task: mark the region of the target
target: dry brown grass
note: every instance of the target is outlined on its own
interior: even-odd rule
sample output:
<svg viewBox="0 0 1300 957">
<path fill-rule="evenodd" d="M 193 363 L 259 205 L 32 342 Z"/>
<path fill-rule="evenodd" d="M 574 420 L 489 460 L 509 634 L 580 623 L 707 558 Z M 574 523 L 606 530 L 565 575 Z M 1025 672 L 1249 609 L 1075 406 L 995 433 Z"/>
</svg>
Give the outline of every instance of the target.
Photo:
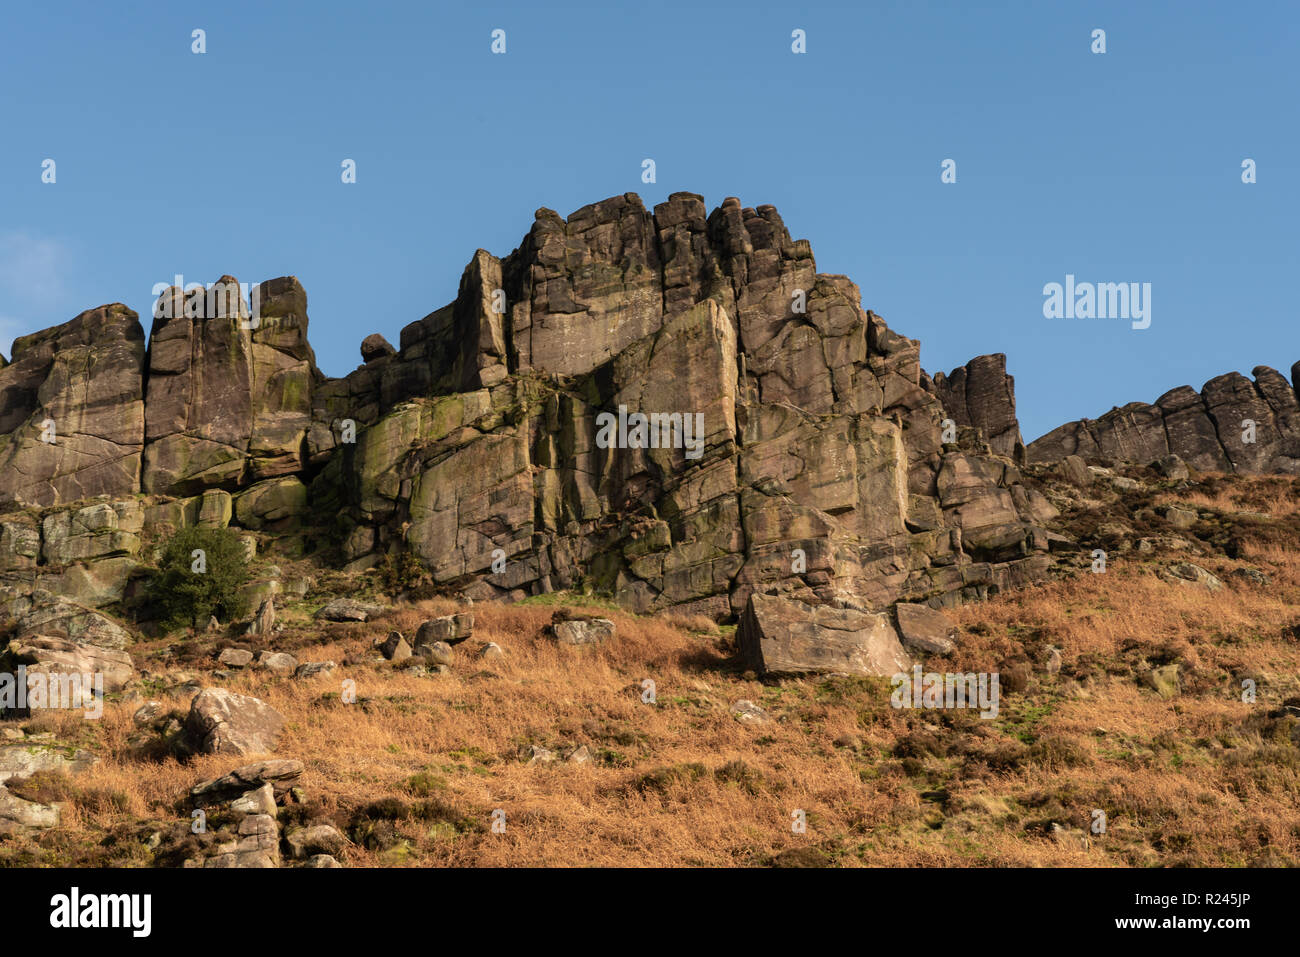
<svg viewBox="0 0 1300 957">
<path fill-rule="evenodd" d="M 807 679 L 767 685 L 738 670 L 730 631 L 702 621 L 639 617 L 594 608 L 617 622 L 617 636 L 603 648 L 566 649 L 540 637 L 553 609 L 539 605 L 476 605 L 477 628 L 448 677 L 423 677 L 370 661 L 370 641 L 394 628 L 410 636 L 424 618 L 457 609 L 451 601 L 425 601 L 367 625 L 293 626 L 277 637 L 302 660 L 356 659 L 330 676 L 302 682 L 246 671 L 221 685 L 265 699 L 289 719 L 277 756 L 303 759 L 308 804 L 289 813 L 332 821 L 356 841 L 343 855 L 348 865 L 489 866 L 562 865 L 761 865 L 790 849 L 814 847 L 837 865 L 1300 865 L 1300 752 L 1280 702 L 1300 693 L 1300 645 L 1288 628 L 1300 622 L 1300 551 L 1272 543 L 1242 556 L 1273 578 L 1266 589 L 1227 576 L 1236 561 L 1197 559 L 1231 585 L 1217 594 L 1160 581 L 1136 556 L 1115 556 L 1106 575 L 1085 575 L 956 610 L 964 634 L 952 662 L 928 661 L 935 670 L 995 671 L 1023 661 L 1035 666 L 1025 693 L 1003 693 L 1000 716 L 985 722 L 971 712 L 894 710 L 887 679 Z M 100 765 L 47 793 L 68 803 L 65 821 L 18 862 L 149 863 L 137 839 L 100 842 L 137 821 L 187 821 L 175 803 L 193 784 L 248 761 L 207 755 L 190 761 L 133 759 L 126 747 L 136 703 L 119 703 L 92 725 L 71 714 L 42 719 L 65 740 L 91 745 L 103 756 Z M 1139 681 L 1150 666 L 1180 662 L 1183 693 L 1165 701 Z M 533 744 L 563 755 L 582 745 L 591 750 L 590 764 L 529 765 Z M 729 707 L 740 698 L 758 702 L 773 720 L 757 727 L 738 723 Z M 509 657 L 497 667 L 481 667 L 472 652 L 484 641 L 497 641 Z M 1038 670 L 1051 644 L 1061 650 L 1064 668 L 1055 677 Z M 1095 808 L 1107 813 L 1107 833 L 1084 838 Z M 1244 677 L 1259 685 L 1256 704 L 1240 700 Z M 356 681 L 357 703 L 340 701 L 342 679 Z M 791 833 L 793 810 L 807 812 L 807 834 Z M 645 678 L 656 682 L 657 704 L 640 700 Z M 489 829 L 494 808 L 506 813 L 505 834 Z M 403 802 L 383 810 L 370 806 L 384 797 Z"/>
</svg>

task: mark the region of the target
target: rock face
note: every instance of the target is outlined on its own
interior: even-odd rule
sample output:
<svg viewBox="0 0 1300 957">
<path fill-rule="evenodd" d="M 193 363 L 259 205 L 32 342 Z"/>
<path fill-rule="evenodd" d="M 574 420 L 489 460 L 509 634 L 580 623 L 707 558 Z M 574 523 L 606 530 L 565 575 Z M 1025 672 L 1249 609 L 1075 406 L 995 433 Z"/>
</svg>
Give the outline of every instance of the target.
<svg viewBox="0 0 1300 957">
<path fill-rule="evenodd" d="M 213 288 L 230 290 L 226 295 L 184 296 L 172 289 L 160 296 L 150 337 L 143 491 L 187 495 L 212 487 L 240 487 L 265 479 L 296 473 L 302 468 L 301 450 L 311 422 L 312 390 L 317 371 L 307 336 L 307 303 L 305 291 L 293 276 L 272 280 L 258 287 L 259 311 L 255 317 L 240 295 L 237 281 L 226 275 Z"/>
<path fill-rule="evenodd" d="M 891 676 L 912 667 L 887 614 L 824 606 L 811 606 L 782 597 L 753 594 L 750 598 L 737 630 L 740 652 L 746 666 L 761 674 L 784 675 L 812 673 L 845 673 L 858 675 Z"/>
<path fill-rule="evenodd" d="M 846 603 L 881 609 L 901 599 L 956 603 L 1041 576 L 1048 563 L 1043 527 L 1055 510 L 1021 483 L 1013 387 L 1002 356 L 985 356 L 933 382 L 920 368 L 919 344 L 890 330 L 846 277 L 818 273 L 809 242 L 792 238 L 775 209 L 728 199 L 710 213 L 699 195 L 679 192 L 649 211 L 635 194 L 612 197 L 563 217 L 543 208 L 517 250 L 501 259 L 479 249 L 465 269 L 454 301 L 402 329 L 397 349 L 373 334 L 362 343 L 363 365 L 341 380 L 319 374 L 307 338 L 307 296 L 292 276 L 263 282 L 247 303 L 231 276 L 202 291 L 167 290 L 154 307 L 148 353 L 137 317 L 123 306 L 106 306 L 16 344 L 13 363 L 1 370 L 0 468 L 0 575 L 32 588 L 45 553 L 98 564 L 133 561 L 141 533 L 119 513 L 115 530 L 98 502 L 45 528 L 9 504 L 51 505 L 103 494 L 121 501 L 141 494 L 145 539 L 193 523 L 299 535 L 304 548 L 328 548 L 350 567 L 367 567 L 409 551 L 437 586 L 476 598 L 515 598 L 574 586 L 607 593 L 635 612 L 665 608 L 734 619 L 757 589 L 816 603 Z M 124 564 L 106 581 L 66 580 L 99 603 L 120 598 L 130 568 Z M 944 446 L 940 423 L 951 416 L 973 440 Z M 33 426 L 49 414 L 63 445 L 40 443 Z"/>
<path fill-rule="evenodd" d="M 144 335 L 135 313 L 120 303 L 88 310 L 65 324 L 14 341 L 10 365 L 0 369 L 0 502 L 45 506 L 105 495 L 127 495 L 139 490 L 144 434 L 143 372 L 145 357 Z"/>
<path fill-rule="evenodd" d="M 956 425 L 976 428 L 982 433 L 992 450 L 1019 463 L 1024 462 L 1025 450 L 1016 415 L 1013 378 L 1006 373 L 1006 356 L 1002 354 L 979 356 L 948 374 L 936 373 L 932 381 L 932 390 Z"/>
<path fill-rule="evenodd" d="M 1295 388 L 1279 372 L 1264 365 L 1253 369 L 1254 382 L 1235 372 L 1216 377 L 1205 384 L 1200 393 L 1185 385 L 1163 394 L 1153 405 L 1136 402 L 1112 410 L 1097 420 L 1086 419 L 1065 424 L 1028 445 L 1028 459 L 1033 462 L 1056 461 L 1074 453 L 1088 460 L 1147 465 L 1173 455 L 1198 470 L 1249 474 L 1268 473 L 1300 474 L 1300 405 Z M 1292 369 L 1293 383 L 1300 372 L 1299 362 Z"/>
<path fill-rule="evenodd" d="M 850 599 L 881 608 L 901 598 L 946 594 L 953 602 L 1040 574 L 1044 537 L 1033 532 L 1053 511 L 1023 489 L 1013 463 L 980 449 L 944 449 L 939 425 L 947 414 L 919 365 L 919 346 L 861 307 L 857 287 L 845 277 L 818 274 L 808 242 L 792 239 L 772 206 L 749 209 L 730 198 L 710 214 L 696 194 L 678 193 L 650 212 L 631 193 L 583 208 L 566 219 L 542 209 L 520 248 L 502 260 L 480 251 L 466 270 L 456 302 L 405 328 L 396 355 L 367 354 L 366 366 L 317 388 L 310 456 L 323 467 L 309 487 L 313 511 L 341 516 L 345 560 L 409 548 L 437 582 L 478 598 L 513 597 L 586 584 L 639 611 L 670 607 L 722 617 L 736 616 L 757 587 L 820 602 Z M 989 442 L 1014 452 L 1018 440 L 1010 382 L 1000 364 L 975 361 L 963 381 L 963 419 L 994 432 Z M 356 425 L 356 442 L 342 443 L 339 423 Z"/>
</svg>

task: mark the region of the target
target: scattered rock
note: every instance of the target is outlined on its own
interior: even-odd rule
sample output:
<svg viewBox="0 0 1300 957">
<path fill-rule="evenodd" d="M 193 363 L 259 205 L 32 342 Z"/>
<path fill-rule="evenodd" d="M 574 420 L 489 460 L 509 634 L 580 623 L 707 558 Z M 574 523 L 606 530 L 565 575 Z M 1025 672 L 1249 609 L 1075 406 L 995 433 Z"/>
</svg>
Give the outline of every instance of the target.
<svg viewBox="0 0 1300 957">
<path fill-rule="evenodd" d="M 259 666 L 278 673 L 291 673 L 299 666 L 295 657 L 287 653 L 263 651 L 257 656 L 257 662 Z"/>
<path fill-rule="evenodd" d="M 1224 587 L 1223 582 L 1211 573 L 1199 566 L 1191 563 L 1179 563 L 1171 566 L 1160 575 L 1167 581 L 1185 585 L 1196 585 L 1204 587 L 1212 591 L 1218 591 Z"/>
<path fill-rule="evenodd" d="M 766 724 L 771 720 L 766 712 L 760 707 L 748 699 L 741 699 L 731 704 L 731 712 L 740 723 L 750 725 Z"/>
<path fill-rule="evenodd" d="M 392 631 L 379 647 L 384 658 L 390 661 L 402 661 L 412 656 L 411 648 L 400 633 L 396 631 Z"/>
<path fill-rule="evenodd" d="M 552 764 L 558 759 L 553 752 L 549 750 L 536 745 L 531 745 L 530 752 L 529 765 L 538 764 Z"/>
<path fill-rule="evenodd" d="M 0 747 L 0 785 L 14 777 L 22 777 L 35 773 L 45 771 L 70 774 L 79 774 L 94 766 L 99 760 L 95 753 L 82 749 L 75 749 L 54 744 L 34 744 L 29 741 Z"/>
<path fill-rule="evenodd" d="M 60 812 L 58 807 L 25 800 L 10 793 L 4 786 L 0 785 L 0 833 L 3 833 L 5 823 L 25 828 L 44 829 L 58 826 L 60 819 Z"/>
<path fill-rule="evenodd" d="M 1170 454 L 1160 458 L 1154 463 L 1156 468 L 1167 479 L 1174 482 L 1190 480 L 1190 472 L 1187 465 L 1178 454 Z"/>
<path fill-rule="evenodd" d="M 474 626 L 474 617 L 472 613 L 459 613 L 427 620 L 422 623 L 416 635 L 416 648 L 439 641 L 452 645 L 458 644 L 471 637 Z"/>
<path fill-rule="evenodd" d="M 611 638 L 615 631 L 614 622 L 608 619 L 591 617 L 579 619 L 567 618 L 551 622 L 546 633 L 558 643 L 573 646 L 581 646 L 599 644 Z"/>
<path fill-rule="evenodd" d="M 185 727 L 187 740 L 198 753 L 245 755 L 273 751 L 284 728 L 284 718 L 279 712 L 259 699 L 212 687 L 199 693 L 191 704 Z"/>
<path fill-rule="evenodd" d="M 331 660 L 320 662 L 310 662 L 299 664 L 294 673 L 294 679 L 306 679 L 321 676 L 327 676 L 333 673 L 337 666 L 335 662 Z"/>
<path fill-rule="evenodd" d="M 1164 515 L 1167 522 L 1175 528 L 1182 530 L 1188 529 L 1196 525 L 1199 520 L 1199 513 L 1194 509 L 1184 508 L 1172 505 L 1165 508 Z"/>
<path fill-rule="evenodd" d="M 1059 464 L 1060 470 L 1064 477 L 1077 486 L 1085 487 L 1091 484 L 1093 480 L 1093 475 L 1089 470 L 1084 459 L 1077 455 L 1066 455 Z"/>
<path fill-rule="evenodd" d="M 252 663 L 254 657 L 251 651 L 230 647 L 222 650 L 217 659 L 219 663 L 226 667 L 240 669 L 244 668 Z"/>
<path fill-rule="evenodd" d="M 1268 586 L 1272 584 L 1271 576 L 1261 570 L 1251 567 L 1240 567 L 1233 569 L 1230 573 L 1231 577 L 1236 578 L 1254 585 L 1262 587 Z"/>
<path fill-rule="evenodd" d="M 276 799 L 281 798 L 295 787 L 305 768 L 301 761 L 290 759 L 273 759 L 239 767 L 220 777 L 201 782 L 191 788 L 190 795 L 201 805 L 222 803 L 268 784 L 272 786 Z"/>
<path fill-rule="evenodd" d="M 1154 690 L 1163 698 L 1168 699 L 1177 696 L 1180 692 L 1179 665 L 1175 663 L 1151 669 L 1144 673 L 1143 678 L 1146 685 Z"/>
<path fill-rule="evenodd" d="M 290 831 L 285 839 L 289 849 L 290 857 L 296 860 L 304 860 L 320 855 L 326 855 L 332 858 L 341 853 L 346 845 L 346 840 L 340 832 L 331 825 L 319 824 Z"/>
<path fill-rule="evenodd" d="M 502 648 L 494 642 L 487 642 L 479 649 L 478 654 L 479 659 L 485 661 L 499 661 L 505 659 L 505 654 Z"/>
<path fill-rule="evenodd" d="M 386 609 L 381 605 L 365 603 L 345 598 L 339 598 L 330 602 L 318 610 L 314 617 L 318 619 L 337 622 L 365 622 L 384 613 Z"/>
<path fill-rule="evenodd" d="M 247 635 L 268 635 L 272 633 L 275 623 L 274 600 L 270 597 L 263 599 L 254 618 L 247 631 Z"/>
<path fill-rule="evenodd" d="M 338 862 L 333 856 L 326 854 L 317 854 L 307 859 L 301 866 L 305 868 L 341 868 L 343 865 Z"/>
<path fill-rule="evenodd" d="M 887 614 L 808 604 L 786 598 L 753 594 L 750 598 L 737 630 L 737 637 L 742 657 L 747 667 L 761 674 L 842 673 L 861 675 L 891 675 L 908 670 L 911 666 Z"/>
<path fill-rule="evenodd" d="M 454 663 L 455 653 L 451 645 L 443 641 L 434 641 L 429 643 L 419 645 L 416 650 L 417 655 L 425 659 L 432 665 L 449 667 Z"/>
</svg>

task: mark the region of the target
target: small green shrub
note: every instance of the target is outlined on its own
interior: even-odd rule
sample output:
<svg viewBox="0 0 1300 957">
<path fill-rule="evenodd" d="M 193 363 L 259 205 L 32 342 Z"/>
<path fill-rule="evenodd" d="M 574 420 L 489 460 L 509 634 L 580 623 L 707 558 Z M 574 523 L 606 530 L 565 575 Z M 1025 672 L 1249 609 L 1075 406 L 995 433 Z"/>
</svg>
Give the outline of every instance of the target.
<svg viewBox="0 0 1300 957">
<path fill-rule="evenodd" d="M 231 621 L 247 612 L 240 591 L 250 578 L 248 563 L 237 532 L 227 528 L 207 528 L 191 527 L 177 532 L 164 546 L 157 573 L 151 583 L 150 596 L 162 619 L 172 626 L 189 625 L 202 626 L 212 615 L 223 621 Z"/>
</svg>

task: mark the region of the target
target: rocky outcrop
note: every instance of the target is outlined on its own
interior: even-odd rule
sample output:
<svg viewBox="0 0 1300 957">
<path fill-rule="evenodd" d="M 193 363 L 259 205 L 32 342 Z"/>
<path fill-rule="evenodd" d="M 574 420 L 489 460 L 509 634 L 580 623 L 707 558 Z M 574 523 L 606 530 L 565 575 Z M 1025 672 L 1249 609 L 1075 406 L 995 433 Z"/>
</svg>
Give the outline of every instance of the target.
<svg viewBox="0 0 1300 957">
<path fill-rule="evenodd" d="M 257 315 L 241 297 L 236 279 L 225 275 L 213 288 L 231 290 L 227 295 L 184 295 L 174 288 L 161 295 L 150 338 L 145 426 L 146 442 L 142 491 L 188 496 L 212 487 L 234 488 L 298 472 L 303 467 L 302 450 L 311 421 L 313 384 L 319 375 L 307 337 L 307 298 L 295 277 L 266 281 L 256 290 Z"/>
<path fill-rule="evenodd" d="M 892 332 L 846 277 L 818 273 L 809 242 L 792 238 L 773 206 L 746 207 L 734 198 L 708 213 L 701 196 L 679 192 L 650 211 L 631 193 L 586 206 L 566 218 L 543 208 L 519 248 L 501 259 L 479 249 L 465 270 L 455 300 L 402 330 L 398 349 L 374 335 L 362 342 L 363 365 L 341 380 L 320 375 L 307 340 L 307 295 L 293 277 L 266 281 L 246 303 L 230 276 L 206 290 L 166 290 L 156 306 L 146 360 L 139 323 L 125 307 L 105 307 L 20 345 L 0 380 L 16 396 L 7 448 L 28 448 L 22 470 L 0 475 L 0 503 L 60 503 L 89 494 L 144 495 L 144 539 L 189 524 L 225 525 L 290 536 L 351 568 L 370 567 L 392 553 L 412 553 L 437 587 L 504 599 L 576 586 L 607 592 L 633 611 L 673 608 L 722 618 L 738 616 L 753 592 L 775 592 L 810 602 L 882 608 L 902 599 L 950 604 L 1040 576 L 1047 565 L 1045 531 L 1055 511 L 1020 480 L 1012 383 L 1001 356 L 984 357 L 932 382 L 920 368 L 919 343 Z M 81 395 L 64 387 L 77 356 L 102 344 L 120 360 L 108 380 L 115 426 L 136 425 L 75 474 L 116 469 L 121 481 L 71 484 L 59 478 L 59 453 L 24 439 L 38 410 L 25 390 L 46 389 L 41 402 L 76 407 Z M 22 511 L 0 515 L 0 572 L 31 585 L 43 561 L 133 561 L 140 532 L 96 503 L 35 529 Z M 941 424 L 949 416 L 984 437 L 983 443 L 944 445 Z M 69 586 L 117 597 L 131 569 L 125 565 L 100 589 L 72 577 Z M 34 492 L 21 474 L 43 476 Z"/>
<path fill-rule="evenodd" d="M 1006 357 L 1003 353 L 977 357 L 948 374 L 936 373 L 930 385 L 946 412 L 957 425 L 979 429 L 992 451 L 1020 463 L 1024 462 L 1025 450 L 1016 415 L 1013 377 L 1006 373 Z"/>
<path fill-rule="evenodd" d="M 980 450 L 944 449 L 940 425 L 946 414 L 919 366 L 919 343 L 894 334 L 880 317 L 861 307 L 858 289 L 844 277 L 818 274 L 808 243 L 791 239 L 774 208 L 747 209 L 731 198 L 709 215 L 700 196 L 678 193 L 650 212 L 631 194 L 585 207 L 566 219 L 541 209 L 521 248 L 499 261 L 480 251 L 466 271 L 457 302 L 404 329 L 401 348 L 318 390 L 312 456 L 325 464 L 310 488 L 314 511 L 342 516 L 344 560 L 408 548 L 428 567 L 434 581 L 488 599 L 583 585 L 612 593 L 634 611 L 673 606 L 726 618 L 738 614 L 755 588 L 775 589 L 813 601 L 886 605 L 902 597 L 971 597 L 1036 574 L 1043 536 L 1032 532 L 1055 511 L 1023 488 L 1013 465 Z M 1009 378 L 976 360 L 961 414 L 1014 453 L 1018 437 Z M 332 444 L 347 419 L 358 426 L 355 445 Z M 635 414 L 655 415 L 653 434 L 635 432 Z"/>
<path fill-rule="evenodd" d="M 1135 402 L 1110 411 L 1097 420 L 1084 419 L 1061 426 L 1028 445 L 1028 457 L 1031 462 L 1059 461 L 1068 455 L 1077 455 L 1087 460 L 1147 465 L 1174 454 L 1198 470 L 1249 474 L 1272 473 L 1300 474 L 1300 405 L 1295 388 L 1276 370 L 1260 365 L 1253 370 L 1254 381 L 1234 372 L 1209 380 L 1198 393 L 1187 385 L 1168 391 L 1152 404 Z M 1300 374 L 1299 363 L 1291 369 L 1293 383 Z"/>
<path fill-rule="evenodd" d="M 10 365 L 0 369 L 0 502 L 45 506 L 105 495 L 127 495 L 139 490 L 144 433 L 143 371 L 145 355 L 144 335 L 135 313 L 120 303 L 88 310 L 65 324 L 15 340 Z"/>
</svg>

